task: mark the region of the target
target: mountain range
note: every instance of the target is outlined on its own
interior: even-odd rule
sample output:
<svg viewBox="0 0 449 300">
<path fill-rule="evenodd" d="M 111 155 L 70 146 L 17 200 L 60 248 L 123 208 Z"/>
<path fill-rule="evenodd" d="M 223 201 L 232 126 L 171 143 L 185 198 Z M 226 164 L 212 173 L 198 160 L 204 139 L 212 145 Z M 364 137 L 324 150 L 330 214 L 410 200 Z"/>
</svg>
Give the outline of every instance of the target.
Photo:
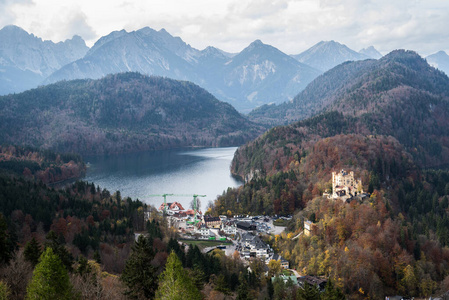
<svg viewBox="0 0 449 300">
<path fill-rule="evenodd" d="M 149 77 L 135 72 L 110 75 L 98 80 L 85 79 L 81 80 L 63 81 L 23 92 L 0 97 L 0 143 L 35 147 L 63 152 L 71 152 L 83 154 L 119 153 L 193 146 L 213 147 L 218 146 L 236 146 L 256 137 L 265 129 L 250 122 L 227 103 L 219 101 L 209 93 L 193 83 L 158 77 Z"/>
<path fill-rule="evenodd" d="M 288 157 L 277 159 L 278 153 L 286 152 L 292 155 L 296 150 L 307 147 L 321 139 L 338 135 L 356 134 L 366 136 L 390 136 L 397 140 L 420 167 L 440 167 L 449 163 L 449 143 L 447 137 L 449 133 L 449 78 L 442 72 L 429 65 L 426 60 L 413 51 L 396 50 L 377 60 L 369 60 L 344 63 L 325 73 L 316 79 L 290 103 L 278 106 L 267 107 L 264 114 L 260 114 L 260 118 L 272 113 L 271 120 L 286 118 L 291 121 L 295 119 L 303 119 L 288 126 L 273 128 L 255 141 L 241 148 L 235 159 L 234 168 L 235 174 L 244 178 L 251 174 L 262 172 L 269 174 L 288 167 L 290 161 Z M 271 166 L 273 161 L 278 161 L 278 167 L 274 169 Z M 291 149 L 286 151 L 286 145 L 291 145 Z M 263 167 L 261 162 L 267 162 L 267 166 Z"/>
<path fill-rule="evenodd" d="M 297 55 L 292 56 L 299 61 L 315 68 L 323 72 L 327 71 L 340 64 L 346 61 L 350 60 L 354 61 L 368 59 L 373 57 L 360 53 L 350 49 L 346 46 L 332 40 L 327 42 L 326 41 L 322 41 L 318 43 L 309 49 Z M 372 53 L 366 51 L 364 53 Z"/>
<path fill-rule="evenodd" d="M 444 72 L 449 76 L 449 55 L 444 51 L 440 51 L 436 53 L 428 56 L 427 55 L 426 59 L 430 65 L 431 65 L 440 70 Z"/>
<path fill-rule="evenodd" d="M 0 30 L 0 95 L 27 90 L 36 87 L 43 82 L 45 78 L 65 65 L 84 56 L 89 49 L 82 38 L 77 36 L 63 42 L 55 43 L 51 41 L 44 41 L 40 38 L 28 33 L 19 27 L 11 25 Z"/>
<path fill-rule="evenodd" d="M 147 27 L 132 32 L 116 31 L 102 37 L 89 49 L 80 37 L 75 36 L 70 40 L 56 44 L 42 40 L 16 26 L 6 26 L 0 32 L 0 95 L 22 91 L 39 85 L 53 83 L 61 80 L 82 79 L 99 79 L 109 74 L 132 71 L 150 75 L 155 75 L 193 82 L 206 89 L 219 99 L 230 103 L 240 111 L 247 112 L 256 107 L 269 103 L 280 103 L 292 99 L 314 79 L 323 72 L 343 61 L 367 58 L 380 55 L 374 48 L 368 48 L 364 54 L 360 54 L 334 41 L 319 43 L 302 54 L 290 56 L 271 46 L 256 40 L 238 54 L 232 54 L 213 47 L 208 47 L 203 50 L 196 49 L 185 43 L 181 38 L 172 36 L 164 29 L 157 31 Z M 317 61 L 326 61 L 326 64 L 318 64 Z"/>
<path fill-rule="evenodd" d="M 362 289 L 364 298 L 383 299 L 388 295 L 407 294 L 423 297 L 430 294 L 441 295 L 449 290 L 442 282 L 446 276 L 434 277 L 434 290 L 417 289 L 415 283 L 431 277 L 422 270 L 412 285 L 401 287 L 405 277 L 397 276 L 407 263 L 412 272 L 425 262 L 436 266 L 441 264 L 441 251 L 449 245 L 448 218 L 449 174 L 447 167 L 449 160 L 449 78 L 413 51 L 396 50 L 379 59 L 348 62 L 339 65 L 315 79 L 292 103 L 278 106 L 278 112 L 287 107 L 277 118 L 297 116 L 304 119 L 282 126 L 276 126 L 254 140 L 238 148 L 232 161 L 231 172 L 245 180 L 245 184 L 237 189 L 231 189 L 216 199 L 212 211 L 218 215 L 230 210 L 234 214 L 262 214 L 293 215 L 281 242 L 276 244 L 281 253 L 307 274 L 324 275 L 341 282 L 347 298 L 360 298 Z M 353 176 L 361 179 L 361 188 L 340 192 L 338 197 L 330 196 L 341 188 L 332 183 L 335 173 L 343 174 L 347 185 Z M 423 249 L 425 245 L 434 245 L 435 259 L 423 254 L 432 252 Z M 408 262 L 397 268 L 398 256 L 408 257 Z M 303 234 L 305 220 L 311 223 L 310 235 Z M 329 267 L 328 271 L 321 270 L 322 262 Z"/>
<path fill-rule="evenodd" d="M 329 109 L 330 105 L 334 106 L 338 103 L 346 103 L 350 97 L 354 103 L 343 108 L 339 107 L 340 111 L 351 111 L 355 116 L 368 111 L 371 107 L 360 105 L 360 103 L 375 103 L 393 90 L 405 87 L 437 95 L 448 88 L 441 82 L 446 82 L 447 76 L 442 72 L 436 70 L 415 52 L 394 51 L 378 60 L 368 60 L 343 63 L 321 75 L 312 82 L 290 102 L 277 105 L 265 105 L 251 112 L 249 116 L 252 120 L 272 125 L 286 124 L 307 118 Z M 409 67 L 406 62 L 410 59 L 416 63 L 416 67 L 420 66 L 419 70 Z M 414 78 L 409 74 L 415 74 Z"/>
<path fill-rule="evenodd" d="M 44 83 L 50 83 L 62 80 L 85 78 L 100 78 L 108 74 L 121 72 L 132 71 L 194 82 L 211 92 L 218 98 L 231 104 L 241 111 L 249 111 L 253 108 L 269 102 L 280 103 L 295 96 L 298 92 L 305 88 L 310 81 L 320 74 L 319 71 L 300 63 L 273 47 L 264 44 L 260 41 L 255 41 L 237 55 L 232 55 L 215 48 L 209 47 L 202 51 L 193 48 L 177 37 L 173 37 L 163 29 L 156 31 L 147 27 L 129 33 L 125 31 L 114 32 L 100 39 L 87 53 L 84 57 L 65 66 L 51 75 Z"/>
</svg>

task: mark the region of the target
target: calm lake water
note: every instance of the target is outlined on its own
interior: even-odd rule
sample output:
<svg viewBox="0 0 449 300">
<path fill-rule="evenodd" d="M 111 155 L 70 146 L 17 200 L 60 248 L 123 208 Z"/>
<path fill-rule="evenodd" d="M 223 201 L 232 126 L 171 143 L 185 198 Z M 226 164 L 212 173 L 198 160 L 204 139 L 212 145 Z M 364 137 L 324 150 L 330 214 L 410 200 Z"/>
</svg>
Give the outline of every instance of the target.
<svg viewBox="0 0 449 300">
<path fill-rule="evenodd" d="M 230 148 L 208 148 L 204 149 L 172 150 L 91 157 L 84 157 L 85 162 L 89 162 L 90 166 L 84 179 L 110 191 L 112 195 L 118 189 L 123 197 L 138 198 L 144 202 L 158 207 L 163 201 L 163 197 L 148 197 L 148 195 L 159 194 L 194 194 L 207 195 L 200 198 L 204 210 L 209 200 L 213 201 L 229 187 L 237 187 L 243 183 L 230 176 L 230 166 L 236 147 Z M 168 196 L 167 202 L 179 201 L 187 210 L 193 197 L 182 197 Z"/>
</svg>

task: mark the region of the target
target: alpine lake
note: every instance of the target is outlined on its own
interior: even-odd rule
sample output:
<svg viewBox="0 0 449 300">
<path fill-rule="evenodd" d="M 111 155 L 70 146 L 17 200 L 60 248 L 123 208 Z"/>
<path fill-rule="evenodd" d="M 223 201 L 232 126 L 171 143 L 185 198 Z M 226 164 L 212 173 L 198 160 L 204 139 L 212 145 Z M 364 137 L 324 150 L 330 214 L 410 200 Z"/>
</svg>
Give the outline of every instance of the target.
<svg viewBox="0 0 449 300">
<path fill-rule="evenodd" d="M 203 213 L 209 201 L 213 201 L 227 189 L 240 186 L 242 182 L 232 176 L 230 172 L 230 166 L 236 147 L 228 147 L 226 148 L 204 148 L 167 150 L 102 156 L 91 156 L 83 158 L 88 166 L 84 180 L 106 189 L 112 194 L 119 190 L 122 197 L 130 197 L 134 200 L 138 199 L 143 202 L 154 206 L 158 208 L 163 201 L 162 194 L 175 194 L 167 197 L 167 202 L 179 201 L 185 209 L 189 209 L 194 194 L 207 196 L 199 198 Z"/>
</svg>

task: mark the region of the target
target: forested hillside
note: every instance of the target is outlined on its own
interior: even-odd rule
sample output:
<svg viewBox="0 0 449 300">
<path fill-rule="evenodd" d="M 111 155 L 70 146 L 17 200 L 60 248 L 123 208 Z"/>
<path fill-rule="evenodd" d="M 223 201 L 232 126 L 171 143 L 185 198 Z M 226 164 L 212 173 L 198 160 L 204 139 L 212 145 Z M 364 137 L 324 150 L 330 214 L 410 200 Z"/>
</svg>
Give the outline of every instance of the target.
<svg viewBox="0 0 449 300">
<path fill-rule="evenodd" d="M 216 215 L 225 213 L 240 214 L 295 214 L 288 226 L 288 232 L 275 237 L 272 243 L 301 273 L 329 277 L 350 297 L 356 299 L 365 298 L 382 299 L 386 296 L 399 294 L 411 297 L 437 295 L 448 290 L 449 244 L 449 217 L 448 212 L 449 190 L 449 172 L 444 169 L 449 162 L 449 117 L 449 78 L 431 67 L 415 53 L 397 50 L 376 62 L 346 63 L 339 67 L 347 70 L 355 66 L 360 66 L 357 77 L 343 76 L 345 80 L 328 83 L 340 87 L 336 89 L 323 87 L 314 99 L 320 102 L 301 102 L 302 111 L 317 112 L 321 104 L 323 113 L 287 126 L 275 127 L 237 150 L 230 171 L 246 180 L 244 186 L 237 189 L 230 189 L 216 200 L 212 210 Z M 354 171 L 355 178 L 361 178 L 366 197 L 358 197 L 345 202 L 339 199 L 328 199 L 323 193 L 332 191 L 332 171 Z M 291 239 L 302 232 L 305 220 L 311 220 L 314 224 L 311 236 L 299 235 L 297 239 Z"/>
<path fill-rule="evenodd" d="M 8 295 L 8 299 L 26 299 L 44 295 L 52 299 L 146 299 L 154 299 L 157 292 L 177 298 L 180 294 L 187 299 L 197 299 L 243 293 L 257 295 L 262 288 L 259 275 L 247 272 L 238 257 L 228 258 L 220 250 L 209 254 L 203 254 L 197 246 L 181 247 L 177 240 L 177 233 L 155 209 L 137 200 L 122 198 L 119 190 L 113 194 L 90 183 L 79 181 L 59 190 L 46 186 L 43 182 L 29 176 L 15 175 L 11 173 L 0 174 L 0 296 Z M 15 149 L 16 153 L 38 155 L 21 148 L 9 146 L 8 151 Z M 166 291 L 166 285 L 172 284 L 172 280 L 177 281 L 178 289 Z M 35 156 L 28 160 L 22 155 L 21 162 L 31 164 L 35 162 Z M 49 152 L 45 151 L 42 157 L 48 158 Z M 144 234 L 136 238 L 135 231 Z"/>
<path fill-rule="evenodd" d="M 368 60 L 343 63 L 323 74 L 310 83 L 307 88 L 296 96 L 292 101 L 279 105 L 266 105 L 255 110 L 250 114 L 250 118 L 258 121 L 276 125 L 285 124 L 308 118 L 321 112 L 337 109 L 347 115 L 360 115 L 367 112 L 382 110 L 385 103 L 400 101 L 407 97 L 421 97 L 423 94 L 432 99 L 447 99 L 449 95 L 449 79 L 444 73 L 432 67 L 414 51 L 396 50 L 377 60 Z"/>
<path fill-rule="evenodd" d="M 76 179 L 81 177 L 86 172 L 86 167 L 81 157 L 76 154 L 58 154 L 49 150 L 40 150 L 28 147 L 27 148 L 9 145 L 4 145 L 0 147 L 0 173 L 7 175 L 13 174 L 17 176 L 23 175 L 27 179 L 39 180 L 46 184 L 60 182 L 70 179 Z"/>
<path fill-rule="evenodd" d="M 303 274 L 330 277 L 347 295 L 356 299 L 368 296 L 378 300 L 388 295 L 428 296 L 447 291 L 449 259 L 449 229 L 448 203 L 449 197 L 449 171 L 424 171 L 400 142 L 392 136 L 363 134 L 342 134 L 342 129 L 352 126 L 352 122 L 336 112 L 326 114 L 302 122 L 300 127 L 291 126 L 274 128 L 252 143 L 240 148 L 236 154 L 232 171 L 245 176 L 246 184 L 238 189 L 230 189 L 215 201 L 213 211 L 217 215 L 226 213 L 239 214 L 296 214 L 288 227 L 288 231 L 273 239 L 273 244 L 292 265 Z M 371 195 L 363 200 L 359 197 L 348 204 L 340 200 L 327 199 L 321 195 L 332 190 L 331 172 L 341 170 L 354 171 L 356 178 L 362 178 L 363 190 Z M 316 223 L 313 236 L 302 235 L 297 239 L 291 239 L 303 230 L 303 222 L 309 219 Z"/>
<path fill-rule="evenodd" d="M 27 145 L 64 152 L 72 152 L 84 154 L 93 154 L 149 150 L 193 146 L 232 146 L 239 145 L 255 137 L 262 132 L 262 128 L 248 121 L 228 104 L 218 101 L 209 93 L 192 83 L 155 77 L 149 77 L 135 73 L 124 73 L 108 76 L 99 80 L 80 80 L 61 82 L 31 90 L 15 95 L 0 97 L 0 142 L 21 145 Z"/>
<path fill-rule="evenodd" d="M 386 135 L 395 137 L 413 156 L 419 166 L 424 167 L 434 167 L 449 164 L 449 143 L 447 137 L 449 133 L 449 78 L 443 73 L 428 65 L 426 61 L 413 52 L 407 51 L 395 51 L 377 61 L 369 61 L 346 63 L 328 72 L 314 82 L 290 104 L 285 105 L 290 107 L 287 114 L 302 113 L 300 118 L 323 111 L 322 114 L 291 125 L 289 129 L 298 132 L 300 137 L 303 133 L 317 134 L 324 137 L 340 133 L 345 134 L 352 133 Z M 281 135 L 277 141 L 288 140 L 288 137 Z M 263 138 L 259 143 L 265 143 Z"/>
</svg>

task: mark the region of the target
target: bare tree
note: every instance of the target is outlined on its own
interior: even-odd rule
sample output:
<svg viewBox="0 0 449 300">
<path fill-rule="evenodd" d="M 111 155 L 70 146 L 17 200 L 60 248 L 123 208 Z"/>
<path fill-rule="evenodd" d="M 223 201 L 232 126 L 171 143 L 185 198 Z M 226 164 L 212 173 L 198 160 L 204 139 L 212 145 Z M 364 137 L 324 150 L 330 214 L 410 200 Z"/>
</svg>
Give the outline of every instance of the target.
<svg viewBox="0 0 449 300">
<path fill-rule="evenodd" d="M 16 255 L 10 262 L 10 264 L 0 270 L 0 279 L 7 283 L 10 288 L 11 294 L 9 299 L 24 299 L 26 292 L 26 288 L 32 276 L 33 268 L 32 264 L 25 260 L 23 254 L 23 250 L 20 250 Z"/>
</svg>

